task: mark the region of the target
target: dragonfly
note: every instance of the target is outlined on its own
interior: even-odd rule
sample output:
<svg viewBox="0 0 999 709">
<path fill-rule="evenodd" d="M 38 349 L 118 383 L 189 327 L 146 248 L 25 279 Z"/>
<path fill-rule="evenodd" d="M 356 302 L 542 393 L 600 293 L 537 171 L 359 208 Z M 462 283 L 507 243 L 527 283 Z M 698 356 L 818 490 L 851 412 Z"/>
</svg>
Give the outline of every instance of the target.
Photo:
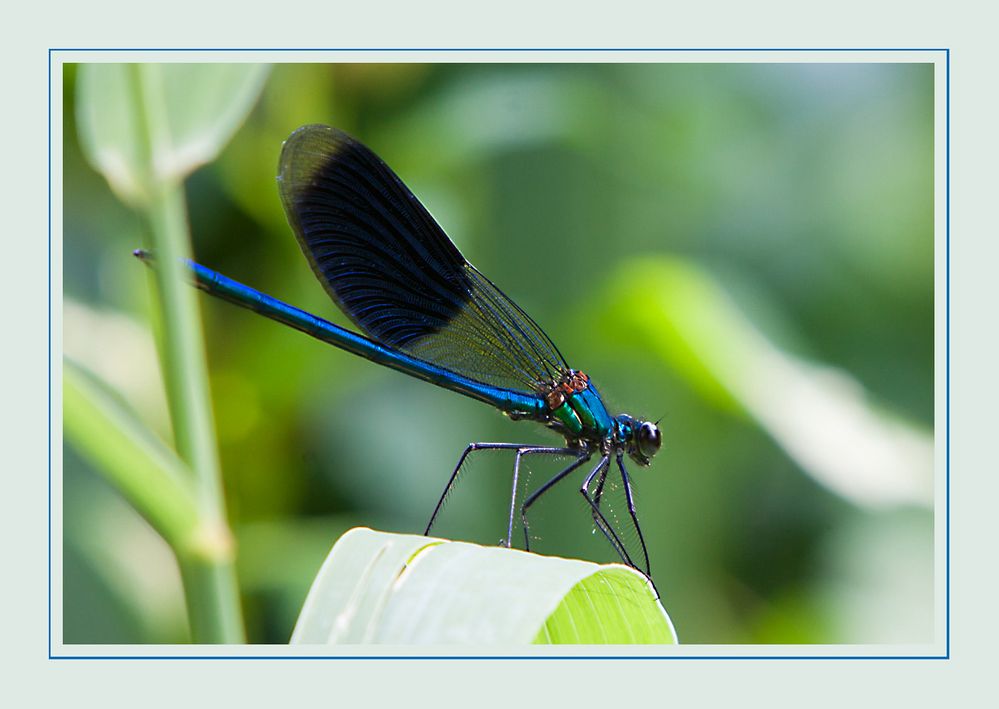
<svg viewBox="0 0 999 709">
<path fill-rule="evenodd" d="M 519 514 L 526 550 L 530 550 L 529 512 L 539 499 L 577 470 L 585 470 L 579 489 L 594 523 L 624 563 L 651 577 L 648 552 L 635 507 L 633 489 L 625 458 L 644 468 L 663 445 L 658 423 L 623 414 L 611 416 L 591 379 L 583 371 L 570 368 L 554 343 L 530 316 L 465 259 L 434 218 L 394 172 L 369 148 L 339 129 L 317 124 L 296 129 L 283 144 L 277 178 L 283 208 L 307 261 L 332 300 L 362 333 L 346 329 L 247 286 L 193 261 L 186 262 L 194 285 L 204 292 L 284 324 L 324 342 L 400 372 L 491 405 L 511 419 L 538 422 L 564 437 L 564 445 L 472 442 L 463 450 L 423 533 L 428 536 L 470 456 L 486 451 L 514 451 L 513 485 L 504 547 L 512 547 L 515 515 Z M 517 504 L 520 474 L 524 461 L 541 455 L 571 461 Z M 611 488 L 623 490 L 622 518 L 634 528 L 625 533 L 605 502 Z M 153 253 L 139 249 L 134 254 L 152 265 Z"/>
</svg>

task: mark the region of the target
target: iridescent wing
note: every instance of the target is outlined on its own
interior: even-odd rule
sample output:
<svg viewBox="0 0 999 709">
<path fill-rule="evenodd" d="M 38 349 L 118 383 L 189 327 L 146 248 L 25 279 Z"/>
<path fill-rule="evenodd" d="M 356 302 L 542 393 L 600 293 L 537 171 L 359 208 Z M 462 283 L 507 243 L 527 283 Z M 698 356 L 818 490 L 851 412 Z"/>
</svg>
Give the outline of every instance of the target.
<svg viewBox="0 0 999 709">
<path fill-rule="evenodd" d="M 534 393 L 560 378 L 568 368 L 559 351 L 537 324 L 463 257 L 431 215 L 389 167 L 368 148 L 341 131 L 322 125 L 307 125 L 295 131 L 283 145 L 278 178 L 285 211 L 308 261 L 333 300 L 360 329 L 379 342 L 461 375 L 492 386 Z"/>
</svg>

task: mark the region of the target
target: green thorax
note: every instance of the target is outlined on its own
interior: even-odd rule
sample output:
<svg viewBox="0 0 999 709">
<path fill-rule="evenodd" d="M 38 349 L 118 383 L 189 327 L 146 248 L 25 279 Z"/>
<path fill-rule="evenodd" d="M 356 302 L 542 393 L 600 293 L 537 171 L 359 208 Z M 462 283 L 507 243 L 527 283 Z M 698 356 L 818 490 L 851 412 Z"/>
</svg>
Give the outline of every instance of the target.
<svg viewBox="0 0 999 709">
<path fill-rule="evenodd" d="M 563 402 L 551 412 L 552 417 L 562 424 L 570 435 L 579 438 L 584 438 L 594 440 L 601 440 L 607 437 L 611 433 L 613 422 L 596 389 L 592 384 L 588 383 L 583 389 L 565 397 Z"/>
</svg>

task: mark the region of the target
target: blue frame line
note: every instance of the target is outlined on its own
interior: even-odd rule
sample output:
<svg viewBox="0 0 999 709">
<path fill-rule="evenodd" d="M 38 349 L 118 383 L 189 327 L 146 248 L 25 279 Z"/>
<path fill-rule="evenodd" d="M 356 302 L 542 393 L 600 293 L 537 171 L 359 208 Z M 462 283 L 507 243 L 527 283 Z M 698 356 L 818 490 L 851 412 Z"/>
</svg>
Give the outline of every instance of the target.
<svg viewBox="0 0 999 709">
<path fill-rule="evenodd" d="M 244 47 L 222 48 L 215 47 L 187 48 L 168 47 L 140 48 L 119 47 L 115 48 L 58 47 L 48 50 L 52 52 L 208 52 L 216 53 L 263 52 L 277 53 L 345 52 L 463 52 L 467 53 L 572 52 L 638 53 L 643 52 L 671 53 L 730 52 L 797 52 L 806 53 L 829 52 L 882 52 L 886 53 L 913 52 L 950 52 L 946 47 L 900 47 L 896 48 L 862 47 L 851 48 L 835 47 L 790 48 L 784 47 L 723 47 L 717 48 L 643 47 L 618 48 L 612 47 L 567 47 L 563 48 L 541 47 L 524 47 L 520 48 L 504 47 L 387 47 L 383 48 L 357 47 L 265 48 Z"/>
<path fill-rule="evenodd" d="M 676 655 L 672 656 L 650 655 L 626 655 L 610 656 L 588 655 L 472 655 L 463 656 L 451 655 L 225 655 L 150 655 L 146 656 L 112 655 L 91 656 L 85 655 L 60 655 L 49 659 L 66 660 L 283 660 L 419 660 L 425 661 L 532 660 L 625 660 L 629 661 L 642 660 L 792 660 L 892 660 L 939 660 L 948 658 L 934 655 L 924 656 L 897 655 L 893 656 L 838 655 L 784 656 L 754 655 Z"/>
<path fill-rule="evenodd" d="M 48 98 L 47 133 L 48 150 L 47 173 L 47 208 L 48 212 L 47 235 L 47 314 L 48 321 L 47 342 L 47 387 L 48 391 L 47 412 L 47 458 L 48 462 L 47 471 L 48 524 L 47 531 L 48 576 L 47 591 L 48 625 L 47 636 L 48 657 L 52 659 L 52 577 L 51 573 L 52 563 L 52 534 L 51 515 L 52 505 L 51 501 L 52 491 L 52 302 L 52 266 L 51 262 L 52 238 L 52 78 L 52 54 L 50 50 L 47 71 Z"/>
<path fill-rule="evenodd" d="M 951 222 L 950 193 L 951 189 L 950 174 L 950 129 L 951 125 L 950 110 L 951 85 L 950 74 L 950 50 L 946 48 L 945 53 L 945 162 L 945 383 L 945 554 L 945 636 L 946 658 L 950 658 L 950 640 L 951 636 L 950 609 L 951 590 L 950 585 L 950 537 L 951 529 L 950 496 L 950 368 L 951 359 L 950 348 L 950 232 Z"/>
<path fill-rule="evenodd" d="M 951 602 L 950 547 L 951 536 L 950 491 L 950 259 L 951 195 L 950 162 L 951 102 L 950 47 L 859 47 L 855 48 L 835 47 L 722 47 L 718 48 L 646 47 L 641 48 L 587 47 L 545 48 L 479 47 L 394 47 L 276 48 L 240 47 L 228 48 L 126 47 L 108 48 L 56 47 L 48 49 L 48 154 L 47 187 L 48 196 L 47 293 L 48 334 L 47 342 L 48 360 L 47 388 L 48 394 L 48 480 L 47 503 L 48 535 L 47 539 L 48 561 L 48 660 L 418 660 L 427 661 L 486 660 L 860 660 L 949 660 L 951 652 Z M 55 54 L 61 52 L 114 52 L 227 53 L 394 52 L 422 53 L 437 52 L 491 53 L 544 52 L 558 53 L 599 52 L 628 54 L 641 53 L 749 52 L 804 53 L 862 53 L 943 52 L 945 62 L 945 417 L 945 653 L 941 655 L 575 655 L 486 655 L 461 656 L 441 655 L 76 655 L 53 655 L 52 650 L 52 66 Z"/>
</svg>

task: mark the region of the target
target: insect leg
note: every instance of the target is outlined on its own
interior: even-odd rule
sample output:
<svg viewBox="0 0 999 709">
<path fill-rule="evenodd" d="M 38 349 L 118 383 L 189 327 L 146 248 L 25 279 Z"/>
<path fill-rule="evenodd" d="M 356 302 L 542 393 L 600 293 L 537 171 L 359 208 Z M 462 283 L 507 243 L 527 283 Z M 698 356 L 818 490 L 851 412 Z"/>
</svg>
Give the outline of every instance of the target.
<svg viewBox="0 0 999 709">
<path fill-rule="evenodd" d="M 468 456 L 473 452 L 485 450 L 516 450 L 524 447 L 524 444 L 506 443 L 470 443 L 463 451 L 433 512 L 424 532 L 424 536 L 428 536 L 446 500 L 455 485 L 460 472 Z"/>
<path fill-rule="evenodd" d="M 545 447 L 535 446 L 533 447 L 525 447 L 518 450 L 515 461 L 512 492 L 506 545 L 509 549 L 512 545 L 512 532 L 516 502 L 520 464 L 522 457 L 529 455 L 535 455 L 539 454 L 556 456 L 561 455 L 570 455 L 579 456 L 579 450 L 574 448 L 556 447 Z M 529 550 L 529 543 L 527 539 L 526 517 L 524 517 L 522 507 L 522 518 L 525 523 L 525 550 Z M 555 477 L 560 479 L 568 472 L 564 471 Z M 578 467 L 578 463 L 570 466 L 569 471 Z M 538 492 L 531 496 L 531 502 L 536 499 Z M 545 490 L 554 482 L 550 481 L 544 486 Z"/>
<path fill-rule="evenodd" d="M 597 485 L 598 494 L 602 496 L 604 484 L 610 468 L 609 455 L 604 455 L 600 462 L 587 477 L 582 486 L 580 491 L 591 507 L 594 520 L 597 526 L 614 548 L 623 561 L 628 565 L 638 569 L 637 565 L 633 562 L 624 545 L 602 512 L 599 503 L 590 495 L 589 488 L 595 478 L 599 475 L 599 481 Z"/>
<path fill-rule="evenodd" d="M 633 523 L 640 542 L 645 563 L 644 572 L 647 577 L 651 577 L 650 564 L 647 549 L 638 519 L 634 502 L 630 479 L 623 461 L 623 454 L 617 453 L 617 463 L 620 471 L 626 497 L 628 511 Z"/>
<path fill-rule="evenodd" d="M 524 502 L 521 507 L 521 516 L 525 539 L 525 550 L 529 550 L 529 526 L 527 518 L 527 511 L 529 507 L 556 484 L 590 460 L 592 454 L 584 454 L 546 482 L 529 496 Z"/>
</svg>

